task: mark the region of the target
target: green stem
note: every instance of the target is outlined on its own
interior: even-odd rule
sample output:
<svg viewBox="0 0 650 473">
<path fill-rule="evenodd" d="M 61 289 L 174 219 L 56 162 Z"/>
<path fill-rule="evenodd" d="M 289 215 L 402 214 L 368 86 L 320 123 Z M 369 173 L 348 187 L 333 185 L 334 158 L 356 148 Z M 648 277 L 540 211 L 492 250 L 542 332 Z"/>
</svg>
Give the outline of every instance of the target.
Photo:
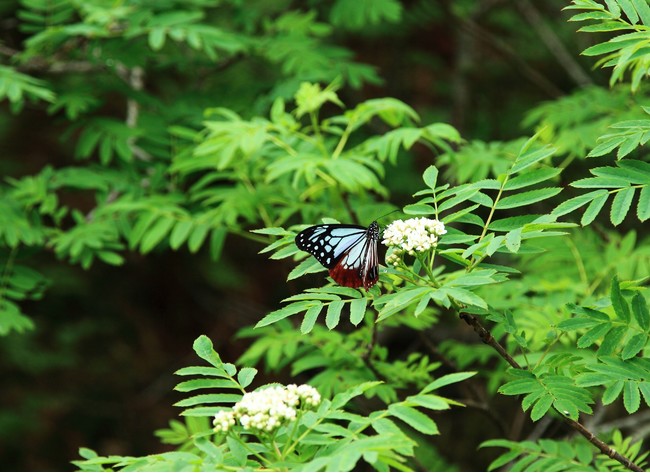
<svg viewBox="0 0 650 473">
<path fill-rule="evenodd" d="M 288 438 L 289 440 L 291 439 L 296 435 L 299 423 L 302 416 L 302 411 L 298 409 L 298 414 L 294 422 L 294 424 L 291 432 Z M 291 452 L 289 449 L 290 444 L 289 441 L 285 444 L 284 452 L 283 450 L 282 454 L 281 459 L 285 459 Z"/>
<path fill-rule="evenodd" d="M 441 286 L 440 285 L 433 274 L 432 269 L 429 265 L 426 260 L 430 258 L 423 258 L 421 254 L 419 253 L 418 252 L 417 257 L 418 261 L 420 261 L 422 267 L 424 268 L 427 275 L 431 283 L 434 287 L 438 288 Z"/>
<path fill-rule="evenodd" d="M 242 439 L 236 431 L 232 431 L 232 436 L 242 447 L 248 451 L 254 456 L 259 459 L 261 463 L 267 466 L 269 465 L 269 460 L 253 450 L 249 447 L 247 442 Z"/>
<path fill-rule="evenodd" d="M 275 136 L 268 134 L 270 141 L 280 148 L 286 151 L 290 156 L 294 157 L 298 156 L 298 152 L 292 147 L 288 144 L 281 140 Z"/>
<path fill-rule="evenodd" d="M 313 426 L 306 428 L 304 432 L 293 442 L 291 443 L 289 448 L 287 449 L 287 453 L 289 453 L 294 450 L 299 443 L 310 433 L 314 430 L 314 428 L 324 421 L 325 419 L 324 417 L 319 419 L 315 422 Z"/>
<path fill-rule="evenodd" d="M 589 282 L 585 267 L 580 253 L 576 246 L 570 238 L 565 238 L 565 242 L 569 248 L 575 260 L 576 264 L 580 277 L 581 281 L 587 291 L 589 288 Z"/>
<path fill-rule="evenodd" d="M 341 154 L 352 132 L 352 121 L 347 126 L 342 135 L 332 155 L 332 159 L 337 159 Z"/>
<path fill-rule="evenodd" d="M 309 113 L 312 128 L 314 133 L 317 139 L 316 142 L 317 147 L 320 149 L 324 157 L 328 157 L 328 154 L 321 131 L 319 126 L 318 119 L 316 112 L 313 111 Z"/>
<path fill-rule="evenodd" d="M 509 179 L 509 175 L 506 175 L 499 189 L 498 193 L 490 210 L 489 214 L 477 243 L 480 243 L 486 235 L 489 225 L 492 220 L 498 203 L 504 191 L 505 186 Z M 487 255 L 477 258 L 474 254 L 472 260 L 468 266 L 466 272 L 471 272 Z"/>
<path fill-rule="evenodd" d="M 538 361 L 535 366 L 531 371 L 533 371 L 539 367 L 541 363 L 544 359 L 549 353 L 551 349 L 560 339 L 562 335 L 561 331 L 558 335 L 557 333 L 556 336 L 554 340 L 548 344 L 542 355 Z M 526 360 L 527 366 L 530 366 L 527 359 L 525 358 Z M 524 356 L 525 357 L 525 353 Z"/>
</svg>

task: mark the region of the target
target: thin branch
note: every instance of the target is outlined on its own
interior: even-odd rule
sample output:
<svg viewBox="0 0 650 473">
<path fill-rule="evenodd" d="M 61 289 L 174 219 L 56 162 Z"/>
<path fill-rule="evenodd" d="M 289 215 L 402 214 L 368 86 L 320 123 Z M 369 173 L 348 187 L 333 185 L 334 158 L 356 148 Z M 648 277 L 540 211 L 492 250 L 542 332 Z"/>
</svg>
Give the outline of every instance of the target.
<svg viewBox="0 0 650 473">
<path fill-rule="evenodd" d="M 540 12 L 533 4 L 530 0 L 514 0 L 514 4 L 532 27 L 540 38 L 546 45 L 549 51 L 554 55 L 558 62 L 566 71 L 571 78 L 580 86 L 594 85 L 590 77 L 582 68 L 570 53 L 554 31 L 544 20 Z"/>
<path fill-rule="evenodd" d="M 604 454 L 620 463 L 627 468 L 633 471 L 645 471 L 626 457 L 617 452 L 611 447 L 598 438 L 582 424 L 569 418 L 563 413 L 554 408 L 559 414 L 564 423 L 579 433 L 584 437 Z M 470 325 L 479 336 L 483 342 L 494 348 L 505 361 L 513 367 L 518 369 L 522 369 L 520 365 L 509 355 L 505 349 L 480 322 L 476 316 L 466 313 L 459 313 L 460 318 Z"/>
<path fill-rule="evenodd" d="M 465 313 L 460 313 L 460 318 L 470 325 L 479 336 L 484 343 L 494 348 L 505 361 L 513 367 L 517 369 L 523 369 L 510 355 L 505 349 L 491 334 L 488 330 L 483 327 L 477 317 L 471 314 Z"/>
<path fill-rule="evenodd" d="M 104 66 L 85 61 L 61 61 L 51 58 L 47 58 L 40 56 L 36 56 L 23 63 L 14 66 L 17 71 L 28 73 L 39 72 L 56 74 L 71 73 L 84 73 L 103 70 Z M 17 56 L 22 52 L 0 43 L 0 55 L 12 58 Z"/>
<path fill-rule="evenodd" d="M 144 69 L 140 66 L 136 66 L 132 68 L 128 68 L 122 64 L 117 64 L 115 69 L 119 77 L 127 83 L 131 89 L 137 92 L 142 91 L 144 87 Z M 127 98 L 125 123 L 130 128 L 135 128 L 138 123 L 140 108 L 140 104 L 134 98 Z M 152 160 L 152 156 L 147 152 L 136 144 L 136 136 L 131 136 L 128 140 L 128 144 L 135 157 L 142 161 L 148 162 Z"/>
<path fill-rule="evenodd" d="M 551 81 L 520 57 L 513 47 L 506 42 L 499 38 L 480 26 L 477 22 L 470 20 L 461 20 L 461 26 L 466 29 L 472 34 L 485 43 L 490 44 L 502 54 L 507 57 L 513 62 L 513 66 L 526 78 L 533 84 L 540 88 L 546 94 L 550 97 L 555 98 L 562 96 L 563 92 Z"/>
</svg>

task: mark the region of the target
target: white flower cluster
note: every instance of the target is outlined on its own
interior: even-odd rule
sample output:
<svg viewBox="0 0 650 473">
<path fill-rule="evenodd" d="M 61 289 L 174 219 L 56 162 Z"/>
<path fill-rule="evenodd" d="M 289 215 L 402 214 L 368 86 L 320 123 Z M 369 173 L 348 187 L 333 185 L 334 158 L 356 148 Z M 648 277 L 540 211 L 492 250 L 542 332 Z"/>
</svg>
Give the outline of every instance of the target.
<svg viewBox="0 0 650 473">
<path fill-rule="evenodd" d="M 219 411 L 215 416 L 213 423 L 215 432 L 227 431 L 236 423 L 234 413 L 231 411 Z"/>
<path fill-rule="evenodd" d="M 226 432 L 238 421 L 245 429 L 271 432 L 286 421 L 295 420 L 298 408 L 302 406 L 306 408 L 314 407 L 320 404 L 321 397 L 316 389 L 308 385 L 298 385 L 293 384 L 285 387 L 278 386 L 244 394 L 242 398 L 234 407 L 232 411 L 221 411 L 216 414 L 213 423 L 216 432 Z"/>
<path fill-rule="evenodd" d="M 387 256 L 386 261 L 389 264 L 398 265 L 401 259 L 401 254 L 406 253 L 413 255 L 416 253 L 423 252 L 436 247 L 438 243 L 438 238 L 447 232 L 443 223 L 435 219 L 421 218 L 413 218 L 406 220 L 396 220 L 389 225 L 384 232 L 383 237 L 383 244 L 394 248 L 393 252 Z"/>
</svg>

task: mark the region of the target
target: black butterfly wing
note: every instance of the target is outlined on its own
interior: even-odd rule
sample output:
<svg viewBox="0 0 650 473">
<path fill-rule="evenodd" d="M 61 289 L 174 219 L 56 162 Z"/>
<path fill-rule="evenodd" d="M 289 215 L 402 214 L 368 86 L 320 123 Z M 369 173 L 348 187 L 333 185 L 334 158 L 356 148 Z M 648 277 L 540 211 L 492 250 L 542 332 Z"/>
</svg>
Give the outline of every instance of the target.
<svg viewBox="0 0 650 473">
<path fill-rule="evenodd" d="M 297 235 L 295 240 L 299 249 L 309 252 L 324 266 L 329 269 L 330 276 L 340 285 L 355 288 L 362 286 L 368 288 L 375 284 L 378 278 L 378 268 L 377 245 L 379 234 L 379 227 L 375 221 L 367 228 L 355 225 L 335 224 L 328 224 L 309 227 Z"/>
<path fill-rule="evenodd" d="M 365 237 L 367 228 L 355 225 L 335 224 L 325 224 L 310 227 L 302 231 L 296 236 L 295 241 L 298 248 L 311 254 L 324 266 L 329 269 L 335 266 L 342 257 L 346 250 L 360 241 Z"/>
</svg>

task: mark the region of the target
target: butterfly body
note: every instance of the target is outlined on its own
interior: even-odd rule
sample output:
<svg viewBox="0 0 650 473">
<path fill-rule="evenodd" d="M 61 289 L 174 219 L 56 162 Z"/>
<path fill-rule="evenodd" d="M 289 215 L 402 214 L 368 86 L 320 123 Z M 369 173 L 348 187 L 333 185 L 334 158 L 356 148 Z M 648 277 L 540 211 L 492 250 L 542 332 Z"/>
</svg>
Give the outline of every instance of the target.
<svg viewBox="0 0 650 473">
<path fill-rule="evenodd" d="M 325 267 L 329 270 L 330 276 L 340 285 L 353 288 L 364 287 L 368 289 L 378 281 L 378 268 L 377 245 L 379 237 L 379 227 L 376 222 L 372 222 L 369 227 L 343 224 L 326 224 L 309 227 L 298 234 L 295 239 L 298 248 L 311 254 Z"/>
</svg>

